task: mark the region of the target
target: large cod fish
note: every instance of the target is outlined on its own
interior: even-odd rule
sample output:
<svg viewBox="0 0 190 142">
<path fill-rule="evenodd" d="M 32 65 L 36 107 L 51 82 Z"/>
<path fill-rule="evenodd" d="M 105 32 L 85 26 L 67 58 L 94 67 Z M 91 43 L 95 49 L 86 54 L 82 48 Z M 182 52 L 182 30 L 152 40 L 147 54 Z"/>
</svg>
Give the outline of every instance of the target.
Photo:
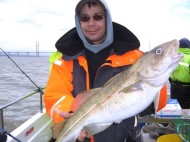
<svg viewBox="0 0 190 142">
<path fill-rule="evenodd" d="M 83 93 L 90 97 L 74 112 L 74 114 L 65 121 L 61 131 L 56 142 L 75 142 L 81 131 L 84 130 L 93 135 L 98 133 L 104 130 L 114 123 L 118 123 L 125 119 L 136 115 L 146 109 L 154 100 L 156 96 L 160 90 L 169 78 L 171 74 L 176 67 L 183 55 L 177 53 L 179 46 L 178 40 L 172 40 L 172 41 L 164 43 L 143 54 L 141 58 L 133 65 L 129 68 L 110 79 L 103 87 L 89 91 Z"/>
</svg>

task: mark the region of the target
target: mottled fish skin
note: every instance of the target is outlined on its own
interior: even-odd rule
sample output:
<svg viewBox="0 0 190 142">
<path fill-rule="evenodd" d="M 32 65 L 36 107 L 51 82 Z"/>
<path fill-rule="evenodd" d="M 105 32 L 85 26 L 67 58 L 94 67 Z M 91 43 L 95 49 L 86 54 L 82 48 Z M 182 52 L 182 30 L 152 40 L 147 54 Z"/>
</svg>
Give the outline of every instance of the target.
<svg viewBox="0 0 190 142">
<path fill-rule="evenodd" d="M 139 113 L 152 103 L 156 95 L 166 82 L 173 71 L 176 67 L 182 57 L 183 56 L 177 53 L 179 46 L 178 40 L 172 40 L 172 41 L 164 43 L 143 54 L 142 56 L 136 63 L 126 70 L 120 73 L 111 79 L 102 87 L 98 89 L 94 92 L 89 94 L 93 94 L 85 103 L 81 105 L 79 109 L 68 119 L 66 120 L 61 132 L 56 142 L 75 142 L 80 133 L 84 129 L 89 133 L 94 134 L 98 133 L 104 130 L 108 127 L 113 123 L 116 122 L 118 123 L 125 119 L 135 115 Z"/>
</svg>

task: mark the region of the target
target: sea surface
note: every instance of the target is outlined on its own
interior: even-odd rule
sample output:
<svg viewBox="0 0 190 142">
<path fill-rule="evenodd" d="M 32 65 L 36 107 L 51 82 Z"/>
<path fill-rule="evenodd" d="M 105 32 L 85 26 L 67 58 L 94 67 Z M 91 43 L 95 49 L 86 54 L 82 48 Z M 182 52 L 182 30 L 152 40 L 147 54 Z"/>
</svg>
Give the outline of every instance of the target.
<svg viewBox="0 0 190 142">
<path fill-rule="evenodd" d="M 50 65 L 48 61 L 49 56 L 43 57 L 21 57 L 12 56 L 11 58 L 19 67 L 19 68 L 6 56 L 0 56 L 0 108 L 5 105 L 9 103 L 27 95 L 34 92 L 37 88 L 34 84 L 35 83 L 38 87 L 45 87 L 49 76 L 49 67 Z M 10 132 L 19 126 L 28 119 L 35 114 L 40 111 L 40 94 L 38 93 L 34 95 L 9 107 L 3 110 L 4 120 L 4 129 Z M 29 80 L 26 76 L 27 75 L 32 81 Z M 34 83 L 32 83 L 33 80 Z"/>
</svg>

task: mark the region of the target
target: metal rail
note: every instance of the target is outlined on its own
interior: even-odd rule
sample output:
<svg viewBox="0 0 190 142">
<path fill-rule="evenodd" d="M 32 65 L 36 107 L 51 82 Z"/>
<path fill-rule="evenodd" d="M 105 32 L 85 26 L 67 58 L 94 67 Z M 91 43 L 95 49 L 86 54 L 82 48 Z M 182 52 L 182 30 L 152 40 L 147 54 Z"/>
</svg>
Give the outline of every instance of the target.
<svg viewBox="0 0 190 142">
<path fill-rule="evenodd" d="M 181 120 L 182 121 L 189 122 L 190 124 L 190 119 L 186 118 L 177 118 L 179 117 L 173 118 L 162 118 L 158 117 L 160 118 L 156 117 L 139 117 L 138 120 L 138 122 L 143 123 L 172 123 L 176 120 Z"/>
<path fill-rule="evenodd" d="M 17 51 L 19 52 L 15 51 L 16 52 L 12 51 L 14 52 L 5 52 L 10 56 L 16 56 L 20 57 L 18 56 L 25 57 L 37 57 L 44 56 L 45 58 L 45 56 L 49 57 L 50 56 L 52 52 L 21 52 Z M 0 56 L 6 56 L 3 51 L 2 53 L 0 50 Z"/>
<path fill-rule="evenodd" d="M 15 104 L 21 101 L 34 95 L 37 93 L 40 93 L 40 112 L 43 113 L 43 102 L 42 95 L 43 97 L 43 92 L 38 89 L 34 91 L 34 92 L 27 95 L 11 102 L 5 105 L 1 106 L 0 107 L 0 128 L 4 129 L 4 119 L 3 110 L 8 107 L 13 105 L 14 104 Z M 42 90 L 44 89 L 43 87 Z"/>
</svg>

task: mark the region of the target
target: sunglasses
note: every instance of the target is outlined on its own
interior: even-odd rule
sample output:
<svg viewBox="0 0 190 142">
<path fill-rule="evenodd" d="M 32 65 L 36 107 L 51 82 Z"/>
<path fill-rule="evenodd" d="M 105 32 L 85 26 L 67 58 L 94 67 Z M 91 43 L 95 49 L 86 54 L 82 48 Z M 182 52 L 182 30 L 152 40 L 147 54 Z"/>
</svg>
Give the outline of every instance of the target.
<svg viewBox="0 0 190 142">
<path fill-rule="evenodd" d="M 95 14 L 92 16 L 93 20 L 97 21 L 101 21 L 105 16 L 101 14 Z M 82 22 L 89 22 L 90 18 L 90 16 L 88 15 L 84 15 L 80 17 L 79 16 L 79 20 Z"/>
</svg>

